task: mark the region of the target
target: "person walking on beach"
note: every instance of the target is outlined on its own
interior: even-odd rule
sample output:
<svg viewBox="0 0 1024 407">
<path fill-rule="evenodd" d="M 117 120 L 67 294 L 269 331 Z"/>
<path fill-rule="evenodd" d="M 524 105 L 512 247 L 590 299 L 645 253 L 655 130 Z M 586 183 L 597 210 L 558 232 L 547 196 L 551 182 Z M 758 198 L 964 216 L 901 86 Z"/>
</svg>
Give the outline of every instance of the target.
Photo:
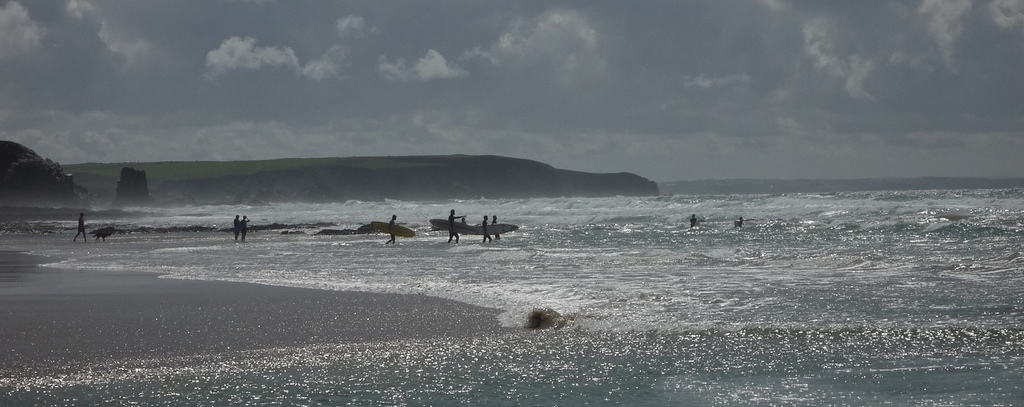
<svg viewBox="0 0 1024 407">
<path fill-rule="evenodd" d="M 482 228 L 483 230 L 483 243 L 486 243 L 491 241 L 491 237 L 488 233 L 487 228 L 488 220 L 488 216 L 485 215 L 483 218 Z"/>
<path fill-rule="evenodd" d="M 697 219 L 695 215 L 696 214 L 692 214 L 689 220 L 690 222 L 690 228 L 691 228 L 695 227 L 697 223 Z"/>
<path fill-rule="evenodd" d="M 233 221 L 233 227 L 234 239 L 237 241 L 239 238 L 241 223 L 239 217 L 239 215 L 236 215 Z"/>
<path fill-rule="evenodd" d="M 491 221 L 492 226 L 497 225 L 498 221 L 497 217 L 498 216 L 494 215 L 492 217 L 492 223 Z M 494 233 L 494 236 L 493 236 L 495 240 L 500 240 L 500 234 L 498 233 Z"/>
<path fill-rule="evenodd" d="M 388 225 L 388 231 L 390 235 L 390 240 L 389 240 L 384 244 L 394 244 L 395 242 L 395 237 L 394 230 L 395 222 L 397 218 L 397 216 L 393 214 L 391 219 Z"/>
<path fill-rule="evenodd" d="M 77 232 L 72 241 L 77 241 L 77 238 L 80 234 L 83 238 L 84 242 L 88 241 L 85 228 L 84 217 L 84 213 L 80 213 L 78 221 Z"/>
<path fill-rule="evenodd" d="M 455 216 L 455 210 L 451 208 L 450 213 L 448 218 L 449 230 L 449 236 L 448 243 L 451 243 L 453 237 L 455 239 L 455 243 L 459 243 L 459 234 L 455 232 L 455 219 L 460 218 L 465 222 L 465 216 Z"/>
<path fill-rule="evenodd" d="M 248 216 L 243 216 L 241 221 L 239 222 L 239 226 L 241 238 L 241 241 L 245 242 L 247 232 L 248 224 L 251 221 L 246 217 Z"/>
</svg>

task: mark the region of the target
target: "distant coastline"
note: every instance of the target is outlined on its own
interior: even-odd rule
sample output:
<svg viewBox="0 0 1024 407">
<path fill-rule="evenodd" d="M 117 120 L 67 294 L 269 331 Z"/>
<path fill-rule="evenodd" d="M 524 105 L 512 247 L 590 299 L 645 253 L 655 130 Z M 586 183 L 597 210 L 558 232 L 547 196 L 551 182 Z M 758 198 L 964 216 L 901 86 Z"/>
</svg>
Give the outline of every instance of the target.
<svg viewBox="0 0 1024 407">
<path fill-rule="evenodd" d="M 760 194 L 783 193 L 816 193 L 897 190 L 969 189 L 994 189 L 1024 187 L 1024 178 L 939 177 L 919 177 L 915 178 L 873 178 L 851 179 L 733 179 L 682 181 L 659 183 L 659 189 L 663 195 L 686 194 Z"/>
<path fill-rule="evenodd" d="M 561 169 L 538 161 L 491 155 L 449 155 L 445 156 L 411 156 L 304 158 L 246 161 L 149 162 L 133 163 L 90 163 L 65 165 L 64 170 L 74 176 L 75 183 L 88 189 L 92 202 L 113 202 L 122 168 L 144 171 L 152 204 L 235 203 L 259 203 L 293 201 L 320 202 L 396 199 L 411 200 L 585 196 L 648 196 L 660 194 L 656 182 L 632 173 L 593 173 Z"/>
</svg>

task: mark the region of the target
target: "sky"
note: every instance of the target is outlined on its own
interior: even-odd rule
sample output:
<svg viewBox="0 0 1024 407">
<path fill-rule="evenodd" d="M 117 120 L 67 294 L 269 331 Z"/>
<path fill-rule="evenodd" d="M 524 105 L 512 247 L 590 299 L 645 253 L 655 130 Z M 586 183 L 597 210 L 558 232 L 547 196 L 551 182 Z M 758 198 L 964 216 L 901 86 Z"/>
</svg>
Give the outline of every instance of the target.
<svg viewBox="0 0 1024 407">
<path fill-rule="evenodd" d="M 1024 169 L 1024 0 L 793 1 L 787 0 L 556 1 L 112 0 L 0 0 L 0 139 L 17 141 L 60 163 L 256 159 L 307 157 L 441 154 L 490 154 L 539 160 L 560 168 L 598 172 L 632 172 L 656 181 L 728 178 L 845 178 L 943 176 L 1020 177 Z"/>
</svg>

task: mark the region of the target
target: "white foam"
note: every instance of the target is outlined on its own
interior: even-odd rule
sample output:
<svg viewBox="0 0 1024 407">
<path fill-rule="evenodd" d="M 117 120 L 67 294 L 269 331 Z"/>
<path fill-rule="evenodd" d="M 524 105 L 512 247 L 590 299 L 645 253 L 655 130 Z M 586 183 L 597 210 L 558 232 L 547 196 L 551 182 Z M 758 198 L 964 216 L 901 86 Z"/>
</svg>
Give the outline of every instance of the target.
<svg viewBox="0 0 1024 407">
<path fill-rule="evenodd" d="M 913 325 L 931 317 L 904 310 L 906 302 L 950 301 L 950 292 L 976 291 L 975 301 L 1012 301 L 1012 287 L 1022 283 L 1019 224 L 989 219 L 984 227 L 1006 229 L 1005 236 L 957 239 L 958 229 L 941 233 L 951 222 L 922 221 L 937 208 L 969 207 L 1007 219 L 1024 219 L 1024 201 L 1016 197 L 1002 198 L 979 194 L 931 193 L 920 199 L 895 199 L 892 193 L 705 197 L 683 196 L 639 198 L 567 198 L 433 202 L 382 201 L 327 204 L 279 204 L 264 206 L 202 206 L 152 209 L 155 215 L 142 219 L 114 219 L 117 223 L 161 226 L 228 224 L 235 214 L 248 215 L 255 224 L 334 222 L 349 228 L 394 214 L 417 230 L 416 238 L 400 239 L 396 246 L 384 246 L 385 235 L 326 236 L 282 235 L 272 231 L 250 233 L 246 243 L 236 243 L 229 233 L 142 233 L 114 236 L 104 243 L 71 244 L 69 235 L 27 237 L 4 241 L 40 254 L 68 258 L 54 266 L 106 271 L 135 270 L 169 273 L 172 278 L 216 279 L 313 288 L 431 295 L 504 310 L 502 322 L 515 327 L 532 308 L 551 308 L 563 314 L 576 314 L 578 324 L 592 329 L 666 329 L 708 326 L 782 325 L 810 320 L 833 324 L 862 323 L 891 318 Z M 502 221 L 521 225 L 521 229 L 485 245 L 475 236 L 464 236 L 459 245 L 448 245 L 446 232 L 430 232 L 425 220 L 445 216 L 450 208 L 471 216 L 497 214 Z M 699 229 L 689 229 L 687 219 L 692 212 L 708 219 Z M 736 215 L 750 219 L 741 231 L 731 226 Z M 950 284 L 957 273 L 973 276 Z"/>
</svg>

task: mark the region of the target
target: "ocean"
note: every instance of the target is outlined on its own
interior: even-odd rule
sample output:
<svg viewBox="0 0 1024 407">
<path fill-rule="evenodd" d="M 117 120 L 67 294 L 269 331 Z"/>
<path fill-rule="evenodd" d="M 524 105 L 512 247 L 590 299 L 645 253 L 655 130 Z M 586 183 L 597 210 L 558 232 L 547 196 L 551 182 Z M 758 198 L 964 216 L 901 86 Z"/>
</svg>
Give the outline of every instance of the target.
<svg viewBox="0 0 1024 407">
<path fill-rule="evenodd" d="M 48 266 L 86 271 L 144 271 L 165 274 L 165 278 L 238 281 L 272 285 L 434 296 L 499 309 L 501 325 L 522 328 L 533 309 L 550 309 L 561 315 L 562 328 L 467 338 L 321 345 L 151 361 L 69 377 L 36 378 L 30 385 L 53 398 L 100 403 L 128 396 L 152 405 L 741 405 L 1023 405 L 1024 396 L 1024 189 L 997 189 L 761 195 L 680 195 L 676 196 L 307 203 L 140 208 L 146 215 L 86 221 L 125 228 L 184 226 L 229 227 L 235 214 L 249 216 L 253 225 L 334 223 L 346 229 L 394 215 L 418 235 L 385 246 L 386 235 L 315 236 L 316 228 L 290 228 L 306 234 L 281 234 L 279 230 L 250 232 L 244 244 L 224 232 L 137 233 L 111 236 L 106 244 L 54 245 L 47 243 L 66 236 L 13 234 L 2 237 L 7 247 L 62 259 Z M 458 245 L 447 243 L 447 232 L 430 230 L 429 218 L 446 218 L 449 208 L 476 224 L 487 214 L 521 227 L 488 244 L 465 234 Z M 65 230 L 69 241 L 76 218 L 69 216 Z M 695 229 L 688 224 L 692 213 L 701 220 Z M 741 229 L 732 222 L 742 215 L 747 220 Z"/>
</svg>

